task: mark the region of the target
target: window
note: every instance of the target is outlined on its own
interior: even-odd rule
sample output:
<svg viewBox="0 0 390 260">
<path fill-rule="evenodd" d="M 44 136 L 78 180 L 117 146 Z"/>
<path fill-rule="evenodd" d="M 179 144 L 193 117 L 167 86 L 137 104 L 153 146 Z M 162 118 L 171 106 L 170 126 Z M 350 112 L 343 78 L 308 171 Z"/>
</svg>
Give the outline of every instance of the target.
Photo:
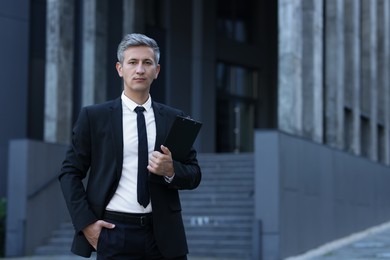
<svg viewBox="0 0 390 260">
<path fill-rule="evenodd" d="M 249 29 L 252 22 L 250 19 L 253 17 L 249 12 L 254 10 L 253 6 L 252 1 L 248 0 L 218 0 L 217 31 L 219 36 L 239 42 L 250 43 L 252 37 Z"/>
<path fill-rule="evenodd" d="M 370 157 L 370 125 L 369 120 L 367 117 L 363 116 L 361 116 L 361 141 L 360 139 L 361 145 L 361 155 L 368 158 Z"/>
<path fill-rule="evenodd" d="M 354 152 L 353 134 L 353 113 L 351 109 L 346 107 L 344 109 L 344 146 L 345 150 L 352 153 Z"/>
<path fill-rule="evenodd" d="M 385 146 L 385 129 L 383 125 L 378 124 L 377 129 L 377 144 L 378 162 L 385 163 L 386 163 L 386 157 Z"/>
<path fill-rule="evenodd" d="M 253 70 L 238 66 L 234 66 L 219 62 L 217 65 L 217 115 L 217 131 L 216 135 L 217 145 L 217 152 L 233 152 L 237 153 L 244 152 L 253 152 L 253 143 L 255 112 L 257 97 L 257 72 Z"/>
</svg>

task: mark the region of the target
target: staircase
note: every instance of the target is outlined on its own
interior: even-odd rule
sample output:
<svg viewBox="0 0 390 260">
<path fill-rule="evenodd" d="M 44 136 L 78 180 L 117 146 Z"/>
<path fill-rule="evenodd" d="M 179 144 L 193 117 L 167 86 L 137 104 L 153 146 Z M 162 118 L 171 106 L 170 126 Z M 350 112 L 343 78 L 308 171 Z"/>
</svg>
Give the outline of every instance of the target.
<svg viewBox="0 0 390 260">
<path fill-rule="evenodd" d="M 190 253 L 191 256 L 195 256 L 216 257 L 226 259 L 251 259 L 252 245 L 252 236 L 254 209 L 254 201 L 253 197 L 254 189 L 254 167 L 253 154 L 212 154 L 199 156 L 199 162 L 202 169 L 202 181 L 200 185 L 196 190 L 190 191 L 180 191 L 183 211 L 183 217 L 186 229 Z"/>
<path fill-rule="evenodd" d="M 47 244 L 37 248 L 35 251 L 35 255 L 41 256 L 56 255 L 72 255 L 71 251 L 70 250 L 73 237 L 74 233 L 73 225 L 70 223 L 64 223 L 60 225 L 59 229 L 54 231 L 51 238 L 49 240 Z"/>
<path fill-rule="evenodd" d="M 190 253 L 191 257 L 212 257 L 220 259 L 251 259 L 252 245 L 252 233 L 254 210 L 254 202 L 253 198 L 254 188 L 254 161 L 253 154 L 200 154 L 198 158 L 202 171 L 202 182 L 196 190 L 188 191 L 180 191 L 181 200 L 183 211 L 183 220 L 185 225 Z M 47 244 L 36 249 L 36 255 L 64 255 L 69 254 L 74 231 L 71 223 L 64 223 L 55 231 Z"/>
</svg>

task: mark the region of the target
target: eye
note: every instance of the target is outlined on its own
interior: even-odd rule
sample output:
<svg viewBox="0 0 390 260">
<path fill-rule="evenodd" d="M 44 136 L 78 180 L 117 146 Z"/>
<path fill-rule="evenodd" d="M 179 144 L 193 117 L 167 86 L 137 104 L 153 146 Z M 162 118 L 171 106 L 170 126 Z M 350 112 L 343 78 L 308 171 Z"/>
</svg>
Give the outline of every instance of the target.
<svg viewBox="0 0 390 260">
<path fill-rule="evenodd" d="M 149 60 L 148 60 L 144 62 L 146 65 L 153 65 L 153 62 Z"/>
</svg>

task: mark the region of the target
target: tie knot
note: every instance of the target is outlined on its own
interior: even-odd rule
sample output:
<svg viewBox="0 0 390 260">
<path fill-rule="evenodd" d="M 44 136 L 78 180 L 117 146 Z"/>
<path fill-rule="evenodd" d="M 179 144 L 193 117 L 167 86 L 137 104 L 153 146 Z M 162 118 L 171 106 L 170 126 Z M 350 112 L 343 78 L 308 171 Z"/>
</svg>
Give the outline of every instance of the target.
<svg viewBox="0 0 390 260">
<path fill-rule="evenodd" d="M 142 106 L 137 106 L 134 110 L 137 114 L 141 113 L 145 111 L 145 108 Z"/>
</svg>

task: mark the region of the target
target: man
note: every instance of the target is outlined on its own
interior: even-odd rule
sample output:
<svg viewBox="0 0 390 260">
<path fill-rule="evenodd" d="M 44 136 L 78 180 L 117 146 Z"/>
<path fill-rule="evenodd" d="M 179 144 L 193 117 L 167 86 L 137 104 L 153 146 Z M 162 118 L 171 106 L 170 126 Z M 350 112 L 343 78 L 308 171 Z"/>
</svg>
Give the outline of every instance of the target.
<svg viewBox="0 0 390 260">
<path fill-rule="evenodd" d="M 183 112 L 165 105 L 152 101 L 149 93 L 151 84 L 158 76 L 160 70 L 159 59 L 160 54 L 159 47 L 153 39 L 141 34 L 129 34 L 124 37 L 118 47 L 116 68 L 119 75 L 123 80 L 123 92 L 120 98 L 101 104 L 89 106 L 82 109 L 73 130 L 72 141 L 62 165 L 59 181 L 76 231 L 71 252 L 89 258 L 92 251 L 97 250 L 97 260 L 110 259 L 187 259 L 188 250 L 181 213 L 181 206 L 178 193 L 178 189 L 195 189 L 201 181 L 201 172 L 196 156 L 196 152 L 193 148 L 184 161 L 174 161 L 169 149 L 162 145 L 172 123 L 177 115 L 185 116 Z M 141 161 L 144 149 L 146 153 L 145 167 Z M 88 179 L 85 189 L 82 182 L 88 175 Z M 145 129 L 147 138 L 142 137 Z M 142 143 L 147 147 L 142 150 Z"/>
</svg>

